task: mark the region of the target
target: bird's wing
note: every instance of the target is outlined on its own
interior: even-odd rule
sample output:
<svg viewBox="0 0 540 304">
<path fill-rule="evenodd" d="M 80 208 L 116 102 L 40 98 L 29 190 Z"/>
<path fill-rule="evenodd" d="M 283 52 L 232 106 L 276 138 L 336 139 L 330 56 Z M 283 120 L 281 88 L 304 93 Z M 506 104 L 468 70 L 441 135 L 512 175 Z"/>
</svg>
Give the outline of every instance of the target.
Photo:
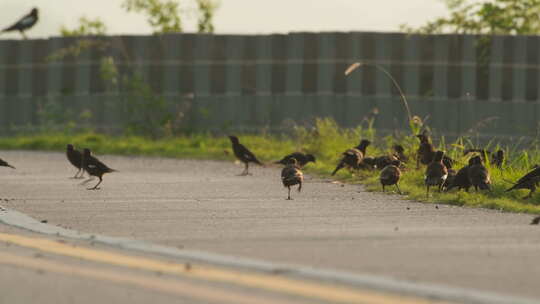
<svg viewBox="0 0 540 304">
<path fill-rule="evenodd" d="M 241 154 L 246 158 L 244 159 L 252 161 L 256 162 L 259 162 L 255 155 L 245 147 L 243 145 L 239 145 L 238 147 L 240 150 L 240 154 Z"/>
</svg>

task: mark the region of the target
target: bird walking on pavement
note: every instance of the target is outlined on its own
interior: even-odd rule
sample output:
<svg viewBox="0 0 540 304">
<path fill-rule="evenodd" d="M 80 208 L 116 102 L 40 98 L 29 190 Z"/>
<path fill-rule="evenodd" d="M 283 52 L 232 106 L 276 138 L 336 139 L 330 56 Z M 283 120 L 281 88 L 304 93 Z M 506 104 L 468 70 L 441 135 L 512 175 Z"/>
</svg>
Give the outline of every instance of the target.
<svg viewBox="0 0 540 304">
<path fill-rule="evenodd" d="M 291 186 L 299 185 L 298 192 L 301 192 L 303 179 L 303 174 L 300 169 L 297 161 L 295 158 L 291 158 L 288 163 L 282 170 L 281 175 L 281 179 L 284 186 L 288 188 L 288 196 L 287 200 L 291 200 L 290 191 L 291 193 Z"/>
<path fill-rule="evenodd" d="M 401 164 L 402 163 L 398 160 L 393 160 L 392 163 L 383 168 L 380 173 L 380 182 L 382 186 L 383 192 L 385 192 L 385 186 L 388 186 L 395 185 L 399 194 L 402 194 L 400 189 L 398 185 L 401 175 L 401 171 L 399 168 Z"/>
<path fill-rule="evenodd" d="M 238 137 L 231 135 L 229 138 L 231 142 L 233 151 L 237 159 L 244 163 L 245 165 L 244 171 L 238 175 L 243 176 L 250 175 L 249 171 L 249 163 L 255 163 L 262 166 L 264 165 L 257 159 L 255 155 L 244 146 L 240 143 Z"/>
<path fill-rule="evenodd" d="M 82 153 L 78 150 L 74 148 L 75 147 L 71 144 L 67 144 L 66 150 L 66 154 L 68 161 L 79 170 L 76 173 L 72 178 L 83 178 L 84 172 L 83 165 L 82 163 L 83 157 Z"/>
<path fill-rule="evenodd" d="M 342 157 L 340 161 L 331 175 L 335 175 L 339 170 L 343 168 L 347 168 L 350 170 L 356 170 L 360 169 L 363 159 L 366 153 L 366 148 L 372 143 L 368 140 L 362 140 L 359 145 L 353 148 L 349 149 L 342 153 Z"/>
<path fill-rule="evenodd" d="M 84 166 L 84 170 L 91 176 L 95 176 L 99 178 L 99 182 L 93 187 L 87 190 L 97 190 L 103 179 L 103 174 L 114 172 L 118 171 L 110 168 L 95 157 L 91 155 L 90 149 L 86 148 L 83 151 L 83 159 L 82 161 Z M 83 183 L 85 183 L 93 179 L 91 177 Z"/>
<path fill-rule="evenodd" d="M 37 8 L 33 8 L 30 13 L 24 16 L 20 19 L 14 24 L 2 30 L 1 32 L 18 31 L 19 31 L 24 38 L 24 39 L 28 39 L 27 38 L 24 32 L 34 26 L 37 22 L 39 18 L 38 14 L 38 10 Z"/>
</svg>

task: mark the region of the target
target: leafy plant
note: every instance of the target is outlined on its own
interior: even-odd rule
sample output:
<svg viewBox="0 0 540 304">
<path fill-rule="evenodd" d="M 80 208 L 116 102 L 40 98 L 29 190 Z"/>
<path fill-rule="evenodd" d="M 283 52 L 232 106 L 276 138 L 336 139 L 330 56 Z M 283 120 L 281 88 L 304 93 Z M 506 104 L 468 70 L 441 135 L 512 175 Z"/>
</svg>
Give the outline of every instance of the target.
<svg viewBox="0 0 540 304">
<path fill-rule="evenodd" d="M 83 16 L 79 18 L 79 23 L 77 27 L 73 29 L 70 29 L 65 26 L 61 26 L 60 32 L 63 37 L 71 37 L 76 36 L 74 37 L 85 36 L 98 36 L 105 35 L 107 31 L 106 25 L 98 18 L 93 19 L 93 20 Z"/>
<path fill-rule="evenodd" d="M 219 6 L 219 2 L 212 0 L 196 0 L 198 7 L 198 33 L 213 33 L 214 31 L 213 19 L 215 12 Z"/>
<path fill-rule="evenodd" d="M 142 13 L 146 16 L 148 24 L 152 27 L 155 33 L 161 33 L 182 32 L 181 15 L 179 9 L 179 2 L 172 0 L 126 0 L 122 3 L 122 7 L 127 10 L 125 11 L 132 12 Z"/>
</svg>

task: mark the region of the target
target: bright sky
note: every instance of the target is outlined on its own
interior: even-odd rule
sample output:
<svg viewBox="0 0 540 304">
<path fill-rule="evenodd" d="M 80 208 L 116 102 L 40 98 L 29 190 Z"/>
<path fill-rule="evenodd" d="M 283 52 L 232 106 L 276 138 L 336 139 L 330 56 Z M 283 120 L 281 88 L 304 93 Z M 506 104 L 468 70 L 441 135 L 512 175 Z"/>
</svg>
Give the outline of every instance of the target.
<svg viewBox="0 0 540 304">
<path fill-rule="evenodd" d="M 282 33 L 302 31 L 398 31 L 400 24 L 420 25 L 435 17 L 445 15 L 447 11 L 443 2 L 438 0 L 276 0 L 222 0 L 215 19 L 216 33 Z M 0 28 L 5 28 L 30 11 L 32 7 L 38 7 L 40 11 L 40 22 L 26 34 L 31 38 L 40 38 L 58 35 L 60 26 L 75 27 L 80 16 L 92 18 L 99 17 L 107 24 L 109 34 L 149 34 L 151 31 L 145 20 L 144 16 L 133 13 L 126 13 L 121 7 L 122 0 L 3 0 L 0 9 Z M 183 21 L 185 31 L 192 32 L 196 30 L 196 21 L 191 10 L 195 7 L 193 0 L 179 0 L 187 16 Z M 0 39 L 20 39 L 20 34 L 0 34 Z"/>
</svg>

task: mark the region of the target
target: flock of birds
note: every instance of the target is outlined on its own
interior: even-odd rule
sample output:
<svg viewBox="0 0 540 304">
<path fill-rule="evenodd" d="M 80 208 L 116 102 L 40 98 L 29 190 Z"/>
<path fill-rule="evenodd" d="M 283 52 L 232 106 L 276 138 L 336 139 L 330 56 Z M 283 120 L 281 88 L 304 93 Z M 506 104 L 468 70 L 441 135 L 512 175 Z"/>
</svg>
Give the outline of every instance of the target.
<svg viewBox="0 0 540 304">
<path fill-rule="evenodd" d="M 484 165 L 488 160 L 491 165 L 501 168 L 505 159 L 505 154 L 503 150 L 499 150 L 494 153 L 481 149 L 469 149 L 464 151 L 465 155 L 472 153 L 477 154 L 468 159 L 468 164 L 456 171 L 453 167 L 456 162 L 442 151 L 436 150 L 427 133 L 416 135 L 420 142 L 416 154 L 416 168 L 420 169 L 420 164 L 426 165 L 424 183 L 426 187 L 426 196 L 429 197 L 430 187 L 437 187 L 439 192 L 455 189 L 468 191 L 472 186 L 477 191 L 487 190 L 491 191 L 491 178 L 488 168 Z M 364 170 L 380 170 L 379 179 L 384 193 L 386 186 L 395 186 L 400 195 L 399 182 L 404 170 L 404 164 L 410 160 L 405 154 L 405 149 L 400 145 L 394 145 L 392 154 L 371 157 L 367 155 L 367 149 L 372 142 L 363 138 L 358 145 L 344 151 L 332 175 L 345 168 L 351 171 Z M 303 180 L 302 167 L 308 163 L 317 161 L 313 155 L 295 152 L 276 162 L 285 166 L 281 173 L 281 179 L 284 186 L 288 188 L 288 195 L 287 199 L 291 199 L 290 194 L 291 186 L 299 185 L 298 190 L 301 190 Z M 263 165 L 251 151 L 241 144 L 236 136 L 229 136 L 235 157 L 246 165 L 241 175 L 249 175 L 249 163 Z M 533 195 L 540 180 L 540 167 L 535 167 L 516 182 L 507 191 L 519 189 L 530 189 L 529 194 L 523 198 L 528 199 Z"/>
</svg>

